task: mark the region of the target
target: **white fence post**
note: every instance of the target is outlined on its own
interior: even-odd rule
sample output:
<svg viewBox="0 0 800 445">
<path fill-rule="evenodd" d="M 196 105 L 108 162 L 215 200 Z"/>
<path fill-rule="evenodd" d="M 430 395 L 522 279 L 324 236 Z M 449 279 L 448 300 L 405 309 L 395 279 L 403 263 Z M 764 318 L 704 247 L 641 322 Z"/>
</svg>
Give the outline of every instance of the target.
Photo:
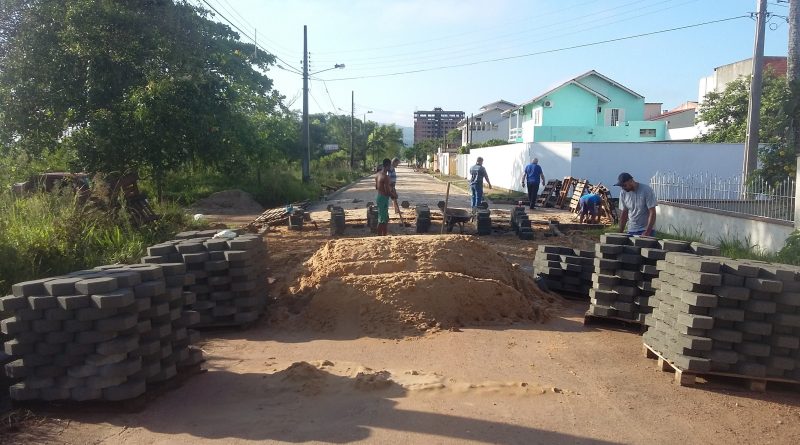
<svg viewBox="0 0 800 445">
<path fill-rule="evenodd" d="M 798 191 L 800 191 L 800 154 L 797 158 L 796 169 L 796 177 L 794 187 L 795 206 L 794 211 L 794 226 L 796 230 L 800 230 L 800 199 L 798 196 Z"/>
</svg>

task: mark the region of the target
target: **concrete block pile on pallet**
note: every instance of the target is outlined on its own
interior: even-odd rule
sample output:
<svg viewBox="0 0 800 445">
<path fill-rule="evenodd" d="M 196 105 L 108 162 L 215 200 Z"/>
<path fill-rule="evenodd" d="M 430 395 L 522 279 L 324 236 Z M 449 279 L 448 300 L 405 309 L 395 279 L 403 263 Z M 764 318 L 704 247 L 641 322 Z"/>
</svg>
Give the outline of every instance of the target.
<svg viewBox="0 0 800 445">
<path fill-rule="evenodd" d="M 599 317 L 613 317 L 644 323 L 646 314 L 651 312 L 649 301 L 655 292 L 651 281 L 659 276 L 657 262 L 664 259 L 668 252 L 683 252 L 693 255 L 719 255 L 719 247 L 699 243 L 640 236 L 630 236 L 626 234 L 606 234 L 601 236 L 601 242 L 595 245 L 596 258 L 594 262 L 593 288 L 590 292 L 591 304 L 587 315 Z"/>
<path fill-rule="evenodd" d="M 585 298 L 589 293 L 592 284 L 593 264 L 595 252 L 559 246 L 547 245 L 538 245 L 533 264 L 535 273 L 543 278 L 548 289 L 582 296 Z"/>
<path fill-rule="evenodd" d="M 642 253 L 642 245 L 652 246 L 657 240 L 646 237 L 636 238 L 623 234 L 604 234 L 595 246 L 594 273 L 592 277 L 593 286 L 590 292 L 590 307 L 586 315 L 601 317 L 613 317 L 640 322 L 641 314 L 649 311 L 646 305 L 647 299 L 651 293 L 643 283 L 645 281 L 642 270 L 647 270 Z"/>
<path fill-rule="evenodd" d="M 649 328 L 643 339 L 646 344 L 658 352 L 680 369 L 700 373 L 715 372 L 749 377 L 800 380 L 800 267 L 709 256 L 694 256 L 683 253 L 668 253 L 665 260 L 658 263 L 660 275 L 654 282 L 657 292 L 652 300 L 653 314 L 646 320 Z"/>
<path fill-rule="evenodd" d="M 178 239 L 152 246 L 148 250 L 148 255 L 141 260 L 146 263 L 158 263 L 178 258 L 186 264 L 187 274 L 194 276 L 194 283 L 184 288 L 194 294 L 196 300 L 190 307 L 199 314 L 198 327 L 245 325 L 258 319 L 265 309 L 268 296 L 266 286 L 266 247 L 262 238 L 256 235 L 240 235 L 231 239 L 209 237 L 212 231 L 184 232 L 177 235 Z"/>
<path fill-rule="evenodd" d="M 169 276 L 182 278 L 183 264 L 155 265 L 106 266 L 95 269 L 76 272 L 63 276 L 18 283 L 12 286 L 13 294 L 0 299 L 0 310 L 15 314 L 0 323 L 0 331 L 12 338 L 4 343 L 4 351 L 15 359 L 5 366 L 6 375 L 18 382 L 9 389 L 13 400 L 101 400 L 114 401 L 134 398 L 144 393 L 148 384 L 168 379 L 176 374 L 178 366 L 198 364 L 203 359 L 200 350 L 190 349 L 186 328 L 195 320 L 181 303 L 191 297 L 179 286 L 168 286 L 166 280 Z"/>
</svg>

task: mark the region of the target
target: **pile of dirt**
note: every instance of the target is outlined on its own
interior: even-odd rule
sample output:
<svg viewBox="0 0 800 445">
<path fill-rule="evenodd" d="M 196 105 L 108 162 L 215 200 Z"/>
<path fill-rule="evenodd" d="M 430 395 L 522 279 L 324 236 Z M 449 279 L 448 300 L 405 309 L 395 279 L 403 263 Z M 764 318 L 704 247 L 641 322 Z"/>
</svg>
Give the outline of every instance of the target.
<svg viewBox="0 0 800 445">
<path fill-rule="evenodd" d="M 307 325 L 318 330 L 333 331 L 352 336 L 369 335 L 396 337 L 434 330 L 451 329 L 466 326 L 509 324 L 520 321 L 545 321 L 559 297 L 541 291 L 528 274 L 506 260 L 495 250 L 476 238 L 467 236 L 422 236 L 346 239 L 329 241 L 304 264 L 302 273 L 291 293 L 309 298 L 302 316 Z"/>
<path fill-rule="evenodd" d="M 263 211 L 263 207 L 257 202 L 252 197 L 249 193 L 239 190 L 227 190 L 218 192 L 198 201 L 191 206 L 193 210 L 200 213 L 217 214 L 259 214 Z"/>
</svg>

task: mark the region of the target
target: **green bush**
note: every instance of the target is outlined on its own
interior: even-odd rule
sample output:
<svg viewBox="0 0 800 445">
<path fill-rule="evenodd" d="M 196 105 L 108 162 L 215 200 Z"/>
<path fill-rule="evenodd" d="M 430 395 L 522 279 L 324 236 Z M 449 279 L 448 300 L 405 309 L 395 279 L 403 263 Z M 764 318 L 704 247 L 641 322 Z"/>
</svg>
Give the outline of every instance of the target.
<svg viewBox="0 0 800 445">
<path fill-rule="evenodd" d="M 789 264 L 800 265 L 800 230 L 795 230 L 787 239 L 784 246 L 777 255 L 781 262 Z"/>
<path fill-rule="evenodd" d="M 320 196 L 321 188 L 315 181 L 305 185 L 300 178 L 300 168 L 297 163 L 279 162 L 271 164 L 262 171 L 247 175 L 227 175 L 211 167 L 186 168 L 170 173 L 165 177 L 163 199 L 185 205 L 190 205 L 216 192 L 233 189 L 242 190 L 252 195 L 255 200 L 265 207 L 272 207 L 307 199 L 314 199 Z M 144 180 L 141 187 L 151 196 L 155 196 L 155 186 L 150 180 Z"/>
<path fill-rule="evenodd" d="M 24 198 L 18 198 L 5 191 L 0 193 L 0 254 L 4 260 L 0 262 L 0 292 L 7 292 L 13 283 L 75 271 L 104 264 L 121 263 L 137 263 L 145 253 L 146 247 L 172 238 L 176 232 L 190 228 L 201 228 L 185 215 L 178 206 L 170 205 L 155 205 L 154 209 L 162 218 L 144 227 L 135 227 L 131 222 L 124 208 L 117 211 L 105 211 L 92 204 L 79 204 L 71 192 L 38 193 Z"/>
</svg>

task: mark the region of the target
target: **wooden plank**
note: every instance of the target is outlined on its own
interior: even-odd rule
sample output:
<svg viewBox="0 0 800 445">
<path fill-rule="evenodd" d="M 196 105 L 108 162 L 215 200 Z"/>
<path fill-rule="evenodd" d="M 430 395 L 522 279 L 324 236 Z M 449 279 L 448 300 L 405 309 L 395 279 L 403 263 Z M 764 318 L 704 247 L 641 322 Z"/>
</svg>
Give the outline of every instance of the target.
<svg viewBox="0 0 800 445">
<path fill-rule="evenodd" d="M 657 351 L 645 343 L 643 344 L 645 357 L 650 359 L 657 358 L 657 369 L 666 372 L 671 371 L 675 373 L 674 379 L 677 384 L 681 386 L 691 386 L 696 384 L 697 377 L 715 376 L 722 377 L 731 378 L 746 382 L 749 389 L 753 391 L 764 392 L 766 389 L 767 382 L 772 382 L 785 383 L 797 385 L 800 381 L 791 379 L 772 377 L 755 377 L 732 373 L 712 371 L 706 372 L 697 372 L 684 370 L 678 367 L 663 356 Z"/>
<path fill-rule="evenodd" d="M 628 330 L 640 332 L 644 329 L 645 324 L 637 320 L 633 320 L 619 317 L 609 316 L 600 316 L 587 313 L 584 316 L 584 326 L 597 323 L 609 325 L 615 325 L 623 327 Z"/>
</svg>

